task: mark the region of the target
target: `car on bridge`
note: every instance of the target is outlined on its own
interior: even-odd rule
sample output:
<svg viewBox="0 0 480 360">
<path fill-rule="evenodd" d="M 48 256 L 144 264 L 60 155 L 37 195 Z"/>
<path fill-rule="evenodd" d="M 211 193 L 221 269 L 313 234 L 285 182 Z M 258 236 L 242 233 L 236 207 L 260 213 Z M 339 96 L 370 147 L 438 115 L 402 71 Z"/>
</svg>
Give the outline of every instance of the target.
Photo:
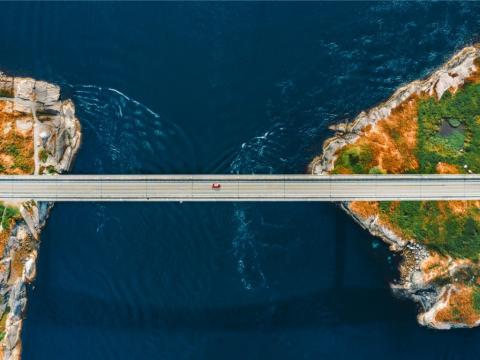
<svg viewBox="0 0 480 360">
<path fill-rule="evenodd" d="M 212 185 L 212 189 L 215 190 L 220 190 L 221 188 L 221 184 L 219 183 L 213 183 Z"/>
</svg>

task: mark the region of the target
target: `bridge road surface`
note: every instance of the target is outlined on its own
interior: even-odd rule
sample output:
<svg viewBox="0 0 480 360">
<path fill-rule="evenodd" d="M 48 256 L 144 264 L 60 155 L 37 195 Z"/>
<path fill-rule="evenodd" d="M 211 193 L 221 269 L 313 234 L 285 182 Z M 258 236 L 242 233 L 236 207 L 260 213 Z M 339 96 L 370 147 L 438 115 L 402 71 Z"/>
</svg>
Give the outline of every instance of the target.
<svg viewBox="0 0 480 360">
<path fill-rule="evenodd" d="M 7 200 L 23 200 L 32 199 L 40 201 L 319 201 L 386 200 L 480 200 L 480 175 L 440 175 L 433 175 L 57 175 L 51 176 L 25 175 L 0 176 L 0 198 Z M 212 189 L 212 183 L 221 183 L 221 189 Z"/>
</svg>

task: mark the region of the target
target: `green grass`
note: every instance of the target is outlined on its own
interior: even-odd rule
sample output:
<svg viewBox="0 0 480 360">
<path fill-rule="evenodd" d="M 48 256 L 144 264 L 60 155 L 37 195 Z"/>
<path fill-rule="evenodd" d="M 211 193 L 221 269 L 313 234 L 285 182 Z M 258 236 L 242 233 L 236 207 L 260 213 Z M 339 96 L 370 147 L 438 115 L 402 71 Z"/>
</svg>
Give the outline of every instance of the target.
<svg viewBox="0 0 480 360">
<path fill-rule="evenodd" d="M 19 155 L 20 151 L 17 145 L 15 144 L 8 144 L 5 148 L 5 152 L 9 155 L 14 156 L 14 157 Z"/>
<path fill-rule="evenodd" d="M 455 216 L 447 210 L 446 217 L 442 215 L 438 206 L 438 202 L 431 201 L 423 202 L 409 201 L 399 202 L 398 207 L 391 211 L 389 206 L 381 205 L 380 210 L 389 217 L 390 221 L 398 226 L 403 232 L 408 237 L 426 245 L 430 249 L 459 258 L 465 258 L 478 259 L 480 252 L 480 238 L 478 228 L 478 224 L 470 217 Z"/>
<path fill-rule="evenodd" d="M 11 226 L 14 221 L 15 220 L 19 219 L 21 215 L 17 207 L 5 206 L 5 204 L 1 203 L 0 204 L 0 211 L 1 217 L 0 219 L 2 227 L 5 230 L 9 230 Z"/>
<path fill-rule="evenodd" d="M 432 98 L 420 101 L 418 115 L 418 139 L 417 154 L 420 164 L 420 173 L 434 173 L 437 163 L 441 161 L 455 165 L 462 170 L 465 164 L 474 172 L 480 172 L 480 84 L 469 84 L 453 95 L 447 92 L 440 100 Z M 407 229 L 415 239 L 440 252 L 455 257 L 478 259 L 480 252 L 480 225 L 473 217 L 452 214 L 448 214 L 443 224 L 435 213 L 430 213 L 419 207 L 410 220 L 399 221 L 398 214 L 393 214 L 392 219 L 403 229 Z M 465 127 L 464 131 L 454 130 L 451 135 L 444 137 L 438 133 L 443 119 L 447 119 L 452 127 L 459 127 L 462 123 Z M 438 206 L 431 205 L 429 209 L 433 208 Z M 440 227 L 444 231 L 439 231 Z"/>
<path fill-rule="evenodd" d="M 439 230 L 435 223 L 436 217 L 440 214 L 436 202 L 402 201 L 394 210 L 390 210 L 390 202 L 384 202 L 380 203 L 380 211 L 387 215 L 393 223 L 400 227 L 406 236 L 412 239 L 415 239 L 420 242 L 425 242 L 430 238 L 438 238 L 439 234 Z"/>
<path fill-rule="evenodd" d="M 46 169 L 48 174 L 56 174 L 58 173 L 54 166 L 52 165 L 48 165 Z"/>
<path fill-rule="evenodd" d="M 14 134 L 7 142 L 3 144 L 2 151 L 13 158 L 13 163 L 11 166 L 12 170 L 18 168 L 25 172 L 32 172 L 33 168 L 32 153 L 31 155 L 27 152 L 22 150 L 23 145 L 26 141 L 30 141 L 16 134 Z"/>
<path fill-rule="evenodd" d="M 368 174 L 370 170 L 370 165 L 373 159 L 373 155 L 371 149 L 365 146 L 351 146 L 341 153 L 341 154 L 335 163 L 335 168 L 340 169 L 349 169 L 352 173 L 363 174 Z"/>
<path fill-rule="evenodd" d="M 473 306 L 476 312 L 479 313 L 480 313 L 480 288 L 479 286 L 475 286 L 473 292 Z"/>
<path fill-rule="evenodd" d="M 41 149 L 39 152 L 39 157 L 40 161 L 45 162 L 46 162 L 48 158 L 48 154 L 46 150 L 45 149 Z"/>
<path fill-rule="evenodd" d="M 465 136 L 464 132 L 456 130 L 446 137 L 445 138 L 448 144 L 447 146 L 449 146 L 453 149 L 455 150 L 459 150 L 463 148 L 464 146 L 465 140 Z"/>
<path fill-rule="evenodd" d="M 5 327 L 7 318 L 10 311 L 11 310 L 9 306 L 6 306 L 3 313 L 0 318 L 0 341 L 2 340 L 5 335 Z M 2 299 L 2 303 L 4 300 L 5 299 Z"/>
<path fill-rule="evenodd" d="M 392 211 L 390 202 L 380 202 L 379 211 L 387 216 L 392 223 L 396 225 L 401 229 L 405 236 L 425 245 L 429 248 L 445 255 L 449 255 L 456 258 L 468 258 L 474 260 L 480 259 L 480 225 L 474 218 L 472 213 L 466 216 L 462 216 L 456 215 L 446 208 L 446 213 L 442 213 L 438 207 L 439 203 L 434 201 L 418 202 L 420 201 L 403 201 Z"/>
<path fill-rule="evenodd" d="M 476 173 L 480 173 L 480 84 L 469 84 L 455 94 L 445 93 L 440 100 L 433 98 L 420 101 L 418 113 L 418 126 L 416 155 L 419 161 L 420 167 L 417 173 L 435 173 L 437 162 L 444 162 L 455 165 L 462 170 L 467 163 L 469 169 Z M 438 202 L 429 201 L 425 202 L 418 202 L 406 201 L 401 203 L 391 212 L 389 202 L 380 203 L 380 211 L 386 216 L 410 238 L 424 244 L 431 249 L 456 258 L 468 258 L 478 260 L 480 256 L 480 223 L 476 220 L 478 209 L 469 209 L 466 214 L 454 214 L 446 207 L 441 211 L 438 206 Z M 456 130 L 447 136 L 440 135 L 440 129 L 443 119 L 447 119 L 452 127 L 458 127 L 464 124 L 464 130 Z M 480 291 L 478 297 L 480 310 Z"/>
<path fill-rule="evenodd" d="M 420 101 L 418 113 L 418 143 L 416 155 L 420 163 L 419 173 L 434 173 L 436 164 L 441 161 L 456 165 L 462 168 L 465 163 L 474 172 L 480 172 L 480 84 L 467 84 L 464 88 L 453 94 L 446 92 L 440 100 L 430 98 Z M 451 126 L 457 127 L 462 124 L 466 127 L 464 131 L 457 130 L 447 137 L 442 136 L 439 132 L 443 119 L 447 119 Z M 463 148 L 463 152 L 458 151 Z"/>
<path fill-rule="evenodd" d="M 368 173 L 371 174 L 385 174 L 385 171 L 384 171 L 378 167 L 376 166 L 377 167 L 372 167 L 369 171 Z"/>
<path fill-rule="evenodd" d="M 14 159 L 13 168 L 18 168 L 25 172 L 32 172 L 31 162 L 24 157 L 25 156 L 17 155 Z"/>
<path fill-rule="evenodd" d="M 418 101 L 418 123 L 416 156 L 419 162 L 419 169 L 408 173 L 435 173 L 438 162 L 443 162 L 454 165 L 463 170 L 465 163 L 473 173 L 480 173 L 480 84 L 468 84 L 453 94 L 446 92 L 440 100 L 432 97 Z M 379 206 L 380 212 L 402 231 L 405 236 L 443 254 L 458 258 L 480 259 L 480 233 L 479 210 L 472 207 L 463 214 L 454 213 L 446 206 L 439 208 L 439 203 L 432 201 L 421 202 L 411 201 L 402 201 L 392 211 L 391 202 L 380 202 Z M 361 174 L 381 174 L 380 168 L 372 167 L 373 157 L 371 149 L 367 146 L 348 145 L 340 154 L 336 161 L 333 173 L 346 172 Z M 442 123 L 446 119 L 454 129 L 448 136 L 440 134 Z M 393 138 L 399 134 L 392 134 Z"/>
</svg>

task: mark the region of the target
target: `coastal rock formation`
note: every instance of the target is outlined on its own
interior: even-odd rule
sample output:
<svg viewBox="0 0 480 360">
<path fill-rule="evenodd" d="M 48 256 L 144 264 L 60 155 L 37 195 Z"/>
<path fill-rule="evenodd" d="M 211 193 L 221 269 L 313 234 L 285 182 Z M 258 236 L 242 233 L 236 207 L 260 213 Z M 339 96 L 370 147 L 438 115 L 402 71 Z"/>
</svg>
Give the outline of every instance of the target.
<svg viewBox="0 0 480 360">
<path fill-rule="evenodd" d="M 352 122 L 332 127 L 336 134 L 324 143 L 322 154 L 311 162 L 310 171 L 315 174 L 367 173 L 371 174 L 402 173 L 480 173 L 480 104 L 480 45 L 465 47 L 446 63 L 425 79 L 412 82 L 398 89 L 388 100 L 365 112 L 360 113 Z M 439 329 L 447 329 L 455 327 L 472 327 L 480 325 L 480 201 L 361 202 L 342 203 L 343 208 L 363 227 L 389 244 L 392 251 L 400 252 L 404 257 L 400 267 L 400 279 L 391 285 L 394 294 L 411 299 L 419 304 L 418 320 L 420 324 Z"/>
<path fill-rule="evenodd" d="M 60 100 L 60 87 L 41 81 L 37 81 L 31 78 L 10 77 L 0 73 L 0 174 L 23 174 L 52 175 L 68 171 L 80 144 L 81 133 L 79 121 L 75 116 L 74 104 L 69 100 Z M 20 338 L 23 317 L 27 301 L 26 292 L 26 285 L 35 279 L 35 264 L 38 253 L 40 232 L 46 221 L 52 203 L 41 203 L 28 199 L 8 201 L 0 199 L 0 252 L 0 337 L 0 356 L 4 359 L 18 359 L 21 355 L 21 342 Z"/>
</svg>

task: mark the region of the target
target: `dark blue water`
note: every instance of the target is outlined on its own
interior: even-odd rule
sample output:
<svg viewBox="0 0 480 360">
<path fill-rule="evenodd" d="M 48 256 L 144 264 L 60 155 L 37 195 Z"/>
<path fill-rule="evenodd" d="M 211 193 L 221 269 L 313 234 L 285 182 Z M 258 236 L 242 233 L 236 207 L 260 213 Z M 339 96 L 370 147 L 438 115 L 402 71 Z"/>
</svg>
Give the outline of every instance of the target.
<svg viewBox="0 0 480 360">
<path fill-rule="evenodd" d="M 349 118 L 387 97 L 399 85 L 425 75 L 462 47 L 479 39 L 480 5 L 473 3 L 392 3 L 107 3 L 38 3 L 0 4 L 0 68 L 13 74 L 33 76 L 61 84 L 66 95 L 75 99 L 85 139 L 73 170 L 77 173 L 302 173 L 329 133 L 326 128 L 331 123 Z M 440 332 L 418 327 L 413 304 L 392 298 L 387 284 L 394 277 L 395 260 L 381 243 L 362 230 L 334 204 L 84 204 L 57 204 L 43 233 L 37 279 L 29 294 L 29 306 L 23 331 L 24 359 L 237 359 L 436 358 L 478 358 L 480 330 Z"/>
</svg>

